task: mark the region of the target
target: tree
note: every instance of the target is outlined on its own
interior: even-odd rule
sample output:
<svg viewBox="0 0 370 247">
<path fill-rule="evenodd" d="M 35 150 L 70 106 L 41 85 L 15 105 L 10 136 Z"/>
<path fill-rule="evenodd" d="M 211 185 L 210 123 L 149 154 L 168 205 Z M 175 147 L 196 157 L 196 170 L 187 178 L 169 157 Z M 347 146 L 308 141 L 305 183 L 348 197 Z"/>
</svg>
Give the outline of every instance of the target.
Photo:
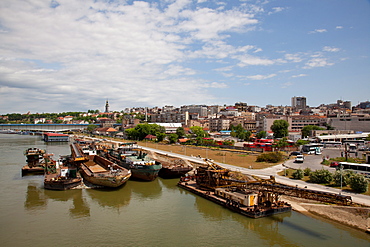
<svg viewBox="0 0 370 247">
<path fill-rule="evenodd" d="M 256 136 L 257 139 L 261 139 L 266 137 L 267 135 L 266 131 L 261 131 L 257 133 Z"/>
<path fill-rule="evenodd" d="M 201 138 L 206 137 L 208 136 L 207 132 L 204 131 L 202 127 L 197 126 L 193 126 L 191 127 L 190 128 L 190 129 L 195 136 Z"/>
<path fill-rule="evenodd" d="M 292 177 L 295 179 L 302 179 L 304 176 L 304 171 L 301 169 L 300 169 L 296 170 L 296 171 L 292 173 Z"/>
<path fill-rule="evenodd" d="M 280 138 L 285 137 L 288 135 L 288 131 L 289 123 L 285 120 L 275 120 L 272 125 L 271 128 L 271 129 L 274 133 L 274 137 L 276 138 Z"/>
<path fill-rule="evenodd" d="M 87 131 L 89 132 L 93 132 L 98 126 L 93 124 L 91 124 L 87 126 Z"/>
<path fill-rule="evenodd" d="M 180 138 L 185 136 L 185 131 L 183 127 L 180 127 L 176 129 L 176 133 L 179 138 L 180 136 Z"/>
<path fill-rule="evenodd" d="M 304 126 L 301 131 L 302 135 L 302 138 L 304 138 L 310 135 L 310 131 L 315 130 L 325 130 L 325 128 L 322 128 L 318 126 L 314 125 L 306 125 L 308 126 Z"/>
<path fill-rule="evenodd" d="M 309 143 L 311 142 L 304 140 L 300 139 L 296 141 L 295 145 L 298 146 L 304 145 Z"/>
<path fill-rule="evenodd" d="M 165 128 L 156 124 L 138 124 L 135 128 L 131 129 L 127 129 L 125 130 L 126 134 L 129 138 L 129 139 L 138 140 L 142 140 L 148 135 L 155 135 L 159 141 L 161 141 L 160 138 L 162 138 L 162 141 L 165 136 Z"/>
<path fill-rule="evenodd" d="M 280 149 L 284 148 L 289 145 L 287 141 L 287 138 L 285 137 L 279 140 L 275 143 L 274 142 L 274 147 L 278 147 L 276 148 Z"/>
<path fill-rule="evenodd" d="M 173 133 L 169 135 L 168 138 L 170 143 L 176 143 L 178 140 L 178 135 L 174 133 Z"/>
<path fill-rule="evenodd" d="M 366 141 L 370 141 L 370 134 L 368 134 L 368 135 L 365 139 Z"/>
<path fill-rule="evenodd" d="M 361 174 L 354 174 L 354 175 L 350 177 L 349 182 L 350 187 L 356 192 L 361 193 L 366 192 L 368 188 L 368 183 L 369 183 L 366 177 Z"/>
<path fill-rule="evenodd" d="M 245 140 L 249 140 L 250 136 L 251 136 L 251 132 L 244 129 L 241 124 L 239 124 L 236 126 L 230 125 L 231 135 L 233 137 L 237 137 L 238 139 Z"/>
<path fill-rule="evenodd" d="M 323 169 L 319 169 L 321 170 L 318 170 L 311 172 L 310 177 L 310 181 L 314 183 L 324 184 L 325 183 L 330 183 L 332 180 L 332 175 L 329 170 Z"/>
</svg>

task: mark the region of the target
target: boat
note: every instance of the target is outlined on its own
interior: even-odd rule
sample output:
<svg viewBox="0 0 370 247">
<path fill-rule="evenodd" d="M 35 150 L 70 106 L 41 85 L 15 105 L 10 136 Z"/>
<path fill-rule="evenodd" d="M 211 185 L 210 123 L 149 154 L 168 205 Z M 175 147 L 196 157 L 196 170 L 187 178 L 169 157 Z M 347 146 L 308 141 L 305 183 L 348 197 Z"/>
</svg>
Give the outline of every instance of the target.
<svg viewBox="0 0 370 247">
<path fill-rule="evenodd" d="M 125 143 L 116 149 L 112 149 L 106 152 L 105 156 L 110 160 L 116 163 L 122 167 L 131 170 L 132 174 L 131 177 L 138 180 L 151 181 L 155 180 L 158 176 L 158 174 L 162 167 L 162 164 L 152 158 L 134 143 Z"/>
<path fill-rule="evenodd" d="M 189 163 L 188 165 L 184 159 L 169 158 L 166 162 L 163 157 L 162 159 L 161 157 L 160 161 L 162 165 L 162 169 L 158 172 L 159 177 L 164 178 L 179 178 L 186 175 L 189 172 L 193 170 L 193 168 Z"/>
<path fill-rule="evenodd" d="M 57 161 L 52 160 L 49 155 L 45 155 L 46 171 L 44 177 L 44 188 L 52 190 L 66 190 L 74 188 L 82 184 L 82 179 L 78 171 L 77 167 L 71 165 L 67 163 L 65 159 L 61 158 Z"/>
<path fill-rule="evenodd" d="M 273 190 L 269 191 L 263 188 L 251 189 L 247 186 L 250 184 L 256 184 L 256 181 L 252 180 L 240 180 L 233 178 L 231 171 L 211 161 L 206 159 L 205 164 L 197 167 L 195 176 L 182 177 L 179 182 L 178 186 L 195 194 L 205 198 L 229 209 L 233 211 L 252 218 L 257 218 L 288 212 L 292 209 L 291 205 L 283 201 L 279 200 L 279 194 Z M 275 183 L 275 179 L 272 175 L 270 179 L 266 179 L 259 183 L 274 185 Z"/>
<path fill-rule="evenodd" d="M 104 158 L 98 155 L 90 155 L 87 161 L 80 163 L 80 171 L 84 179 L 90 183 L 96 185 L 106 187 L 118 187 L 124 184 L 131 176 L 131 171 L 127 169 L 121 167 L 111 161 Z"/>
<path fill-rule="evenodd" d="M 45 169 L 44 154 L 47 153 L 43 150 L 38 148 L 27 148 L 29 149 L 25 150 L 24 155 L 26 156 L 26 160 L 27 164 L 23 166 L 21 170 L 22 176 L 29 174 L 44 174 Z"/>
</svg>

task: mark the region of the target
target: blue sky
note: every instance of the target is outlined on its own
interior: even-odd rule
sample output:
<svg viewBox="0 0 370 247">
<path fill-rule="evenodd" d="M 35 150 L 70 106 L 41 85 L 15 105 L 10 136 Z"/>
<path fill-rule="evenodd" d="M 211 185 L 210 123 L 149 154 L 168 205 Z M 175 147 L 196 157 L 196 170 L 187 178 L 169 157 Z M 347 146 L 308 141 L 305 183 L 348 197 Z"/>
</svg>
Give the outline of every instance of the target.
<svg viewBox="0 0 370 247">
<path fill-rule="evenodd" d="M 370 99 L 370 2 L 365 0 L 275 0 L 208 0 L 105 1 L 73 0 L 41 1 L 1 0 L 0 5 L 0 114 L 8 113 L 82 111 L 93 109 L 104 110 L 105 100 L 109 100 L 111 110 L 119 111 L 127 107 L 201 104 L 214 105 L 232 105 L 236 102 L 245 102 L 249 105 L 290 105 L 292 96 L 305 96 L 309 106 L 332 103 L 339 99 L 352 101 L 353 105 Z"/>
</svg>

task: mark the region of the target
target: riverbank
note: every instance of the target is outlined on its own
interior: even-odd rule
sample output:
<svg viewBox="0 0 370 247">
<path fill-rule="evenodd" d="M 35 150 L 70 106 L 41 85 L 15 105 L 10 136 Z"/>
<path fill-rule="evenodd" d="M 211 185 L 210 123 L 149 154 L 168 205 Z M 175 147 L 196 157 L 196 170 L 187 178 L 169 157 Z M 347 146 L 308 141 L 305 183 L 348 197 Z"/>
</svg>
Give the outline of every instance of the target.
<svg viewBox="0 0 370 247">
<path fill-rule="evenodd" d="M 331 222 L 339 223 L 365 232 L 370 233 L 370 207 L 355 207 L 347 206 L 331 205 L 320 203 L 316 201 L 305 199 L 287 196 L 281 196 L 282 200 L 287 202 L 292 205 L 293 210 L 301 213 L 311 217 L 322 218 Z"/>
</svg>

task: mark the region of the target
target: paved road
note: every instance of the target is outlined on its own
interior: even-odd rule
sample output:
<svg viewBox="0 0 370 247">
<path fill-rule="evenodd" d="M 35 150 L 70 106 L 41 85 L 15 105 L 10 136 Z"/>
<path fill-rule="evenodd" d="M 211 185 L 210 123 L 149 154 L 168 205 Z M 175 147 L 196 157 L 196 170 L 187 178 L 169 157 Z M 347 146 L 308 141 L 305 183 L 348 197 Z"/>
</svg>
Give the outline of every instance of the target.
<svg viewBox="0 0 370 247">
<path fill-rule="evenodd" d="M 352 197 L 353 202 L 365 205 L 370 207 L 370 196 L 363 195 L 355 193 L 345 192 L 335 188 L 324 186 L 317 184 L 308 183 L 301 180 L 290 179 L 284 176 L 277 175 L 277 173 L 289 167 L 290 168 L 298 169 L 299 168 L 304 169 L 308 166 L 311 170 L 322 169 L 322 168 L 334 171 L 335 169 L 320 164 L 324 156 L 330 155 L 330 157 L 334 157 L 339 153 L 340 156 L 340 150 L 324 149 L 323 154 L 321 155 L 309 155 L 305 156 L 305 161 L 302 163 L 294 163 L 294 159 L 287 160 L 284 164 L 280 164 L 275 166 L 263 169 L 250 169 L 231 165 L 217 162 L 216 163 L 224 167 L 233 171 L 238 171 L 244 174 L 252 175 L 256 175 L 265 178 L 269 178 L 272 174 L 278 183 L 285 184 L 291 186 L 298 186 L 298 187 L 327 192 L 336 193 L 344 195 L 348 195 Z M 199 158 L 194 157 L 168 152 L 146 147 L 141 147 L 144 149 L 153 151 L 158 153 L 165 154 L 176 157 L 186 159 L 193 162 L 204 162 Z"/>
</svg>

